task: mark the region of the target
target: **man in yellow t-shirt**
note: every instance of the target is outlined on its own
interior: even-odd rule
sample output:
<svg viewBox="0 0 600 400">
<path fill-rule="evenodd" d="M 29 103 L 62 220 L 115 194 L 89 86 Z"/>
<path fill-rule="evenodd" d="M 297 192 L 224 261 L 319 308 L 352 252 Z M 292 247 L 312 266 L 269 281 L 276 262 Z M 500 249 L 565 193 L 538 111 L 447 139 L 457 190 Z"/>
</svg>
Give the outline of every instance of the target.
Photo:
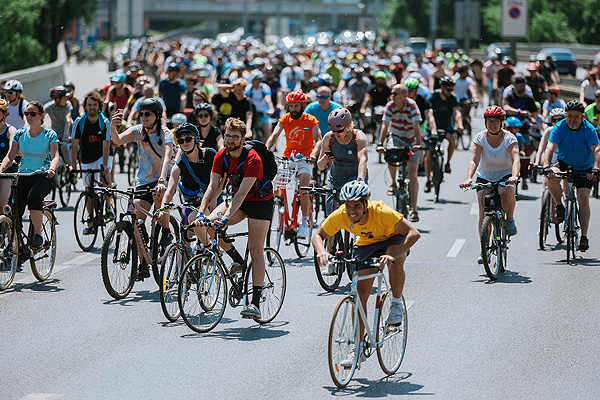
<svg viewBox="0 0 600 400">
<path fill-rule="evenodd" d="M 392 297 L 392 303 L 389 316 L 386 322 L 389 325 L 397 325 L 401 323 L 403 316 L 401 299 L 405 278 L 405 274 L 403 266 L 410 249 L 420 237 L 418 230 L 399 213 L 393 210 L 381 201 L 368 201 L 370 197 L 370 188 L 365 182 L 357 180 L 345 184 L 340 191 L 339 200 L 344 204 L 331 214 L 327 218 L 313 235 L 312 241 L 320 266 L 325 266 L 330 256 L 323 244 L 324 239 L 335 234 L 342 229 L 346 230 L 357 236 L 357 241 L 353 249 L 353 257 L 360 261 L 357 265 L 359 276 L 372 274 L 377 271 L 364 262 L 372 257 L 379 256 L 380 270 L 388 266 Z M 364 310 L 371 291 L 374 279 L 358 280 L 357 289 Z"/>
</svg>

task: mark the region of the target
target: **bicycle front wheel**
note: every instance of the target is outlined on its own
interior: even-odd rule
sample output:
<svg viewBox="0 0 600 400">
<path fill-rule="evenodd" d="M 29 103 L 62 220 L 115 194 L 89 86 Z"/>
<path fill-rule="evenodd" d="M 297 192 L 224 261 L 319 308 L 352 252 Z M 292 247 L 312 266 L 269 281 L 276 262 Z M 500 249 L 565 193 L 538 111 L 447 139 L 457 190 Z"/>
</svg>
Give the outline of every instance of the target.
<svg viewBox="0 0 600 400">
<path fill-rule="evenodd" d="M 266 247 L 264 251 L 265 273 L 259 306 L 261 317 L 255 320 L 261 324 L 269 323 L 277 316 L 282 306 L 285 296 L 287 284 L 285 266 L 281 257 L 278 252 L 271 248 Z M 252 268 L 248 268 L 246 273 L 245 282 L 245 292 L 250 296 L 253 287 L 252 276 Z"/>
<path fill-rule="evenodd" d="M 441 184 L 443 180 L 443 160 L 441 156 L 434 156 L 433 160 L 432 179 L 435 197 L 435 203 L 439 202 L 439 196 L 440 192 Z"/>
<path fill-rule="evenodd" d="M 272 220 L 271 220 L 267 237 L 267 246 L 279 251 L 283 239 L 284 227 L 284 220 L 285 206 L 281 197 L 277 196 L 274 199 L 274 208 Z"/>
<path fill-rule="evenodd" d="M 76 242 L 83 251 L 88 251 L 92 249 L 95 243 L 98 233 L 98 227 L 96 223 L 96 211 L 98 210 L 97 199 L 95 195 L 89 192 L 82 192 L 76 203 L 73 216 L 74 218 L 74 227 Z"/>
<path fill-rule="evenodd" d="M 471 121 L 470 117 L 468 118 L 464 118 L 463 120 L 464 130 L 461 136 L 461 142 L 463 150 L 467 150 L 470 148 L 471 140 L 471 132 L 472 130 L 471 125 Z"/>
<path fill-rule="evenodd" d="M 183 250 L 180 244 L 174 243 L 167 248 L 161 265 L 160 276 L 161 285 L 159 291 L 162 310 L 166 318 L 171 322 L 176 321 L 180 315 L 179 305 L 177 299 L 177 293 L 180 274 L 184 267 L 184 261 Z"/>
<path fill-rule="evenodd" d="M 72 190 L 72 186 L 71 182 L 69 178 L 69 173 L 66 167 L 62 166 L 63 167 L 59 167 L 59 171 L 57 171 L 58 176 L 59 176 L 58 180 L 60 188 L 58 188 L 60 202 L 63 207 L 68 207 L 71 195 Z"/>
<path fill-rule="evenodd" d="M 403 296 L 401 299 L 403 314 L 403 319 L 401 325 L 387 325 L 386 322 L 390 312 L 392 293 L 388 291 L 383 294 L 381 301 L 380 310 L 377 323 L 376 342 L 378 343 L 377 352 L 378 360 L 381 368 L 387 375 L 391 375 L 395 373 L 401 365 L 405 353 L 407 338 L 407 309 Z"/>
<path fill-rule="evenodd" d="M 177 295 L 182 318 L 188 327 L 197 333 L 205 333 L 210 331 L 218 325 L 225 311 L 227 302 L 227 282 L 225 273 L 219 262 L 211 255 L 196 255 L 186 265 L 180 277 Z"/>
<path fill-rule="evenodd" d="M 481 236 L 481 246 L 482 256 L 486 273 L 491 280 L 497 280 L 502 269 L 502 253 L 500 248 L 501 236 L 501 232 L 498 231 L 495 217 L 490 215 L 486 215 L 483 222 Z"/>
<path fill-rule="evenodd" d="M 539 240 L 539 246 L 540 250 L 544 250 L 550 225 L 550 216 L 551 212 L 550 207 L 551 202 L 550 199 L 551 196 L 548 190 L 543 193 L 542 206 L 540 217 Z"/>
<path fill-rule="evenodd" d="M 159 270 L 163 260 L 163 257 L 168 246 L 164 246 L 160 245 L 160 235 L 162 230 L 160 229 L 161 225 L 157 222 L 154 222 L 155 224 L 153 237 L 151 238 L 152 242 L 150 246 L 151 250 L 152 258 L 152 273 L 155 280 L 158 286 L 161 286 L 162 282 L 160 278 L 160 272 Z M 172 215 L 170 215 L 169 220 L 169 225 L 170 231 L 173 235 L 174 238 L 178 239 L 179 233 L 179 224 L 176 218 Z"/>
<path fill-rule="evenodd" d="M 136 183 L 136 179 L 138 167 L 139 162 L 137 152 L 137 145 L 133 144 L 130 148 L 129 152 L 127 172 L 128 180 L 129 185 L 132 186 Z"/>
<path fill-rule="evenodd" d="M 103 283 L 109 295 L 118 300 L 125 298 L 131 292 L 137 276 L 137 247 L 131 224 L 124 221 L 120 221 L 109 228 L 102 248 L 101 259 L 101 268 Z"/>
<path fill-rule="evenodd" d="M 294 240 L 294 245 L 296 253 L 299 258 L 303 258 L 307 256 L 311 246 L 311 239 L 313 231 L 314 224 L 313 223 L 313 214 L 314 216 L 313 207 L 313 196 L 309 194 L 310 198 L 310 205 L 308 219 L 308 232 L 305 238 L 301 238 L 296 236 Z M 303 218 L 299 215 L 300 220 Z"/>
<path fill-rule="evenodd" d="M 49 210 L 44 210 L 42 214 L 42 228 L 43 246 L 38 250 L 34 251 L 30 260 L 31 271 L 38 281 L 45 281 L 50 277 L 55 263 L 56 255 L 56 231 L 55 226 L 56 222 L 53 213 Z M 32 232 L 32 225 L 30 229 Z"/>
<path fill-rule="evenodd" d="M 347 295 L 338 304 L 334 312 L 330 325 L 328 343 L 328 363 L 331 377 L 333 381 L 338 388 L 345 388 L 352 378 L 357 366 L 358 357 L 360 356 L 359 347 L 356 338 L 357 325 L 354 320 L 355 310 L 355 302 L 354 297 Z M 354 350 L 354 359 L 351 366 L 342 365 L 343 361 L 350 357 Z"/>
<path fill-rule="evenodd" d="M 335 264 L 321 268 L 318 261 L 316 253 L 315 252 L 314 259 L 315 269 L 318 281 L 322 288 L 328 292 L 332 292 L 336 290 L 340 283 L 343 273 L 343 269 L 341 265 Z M 325 239 L 324 244 L 325 249 L 327 249 L 330 254 L 335 254 L 336 251 L 343 250 L 342 232 L 337 232 L 334 236 L 330 236 Z"/>
<path fill-rule="evenodd" d="M 6 215 L 2 215 L 0 218 L 0 290 L 4 290 L 10 287 L 15 275 L 18 264 L 18 245 L 15 237 L 13 241 L 13 234 L 12 230 L 13 224 L 11 218 Z"/>
<path fill-rule="evenodd" d="M 575 257 L 575 252 L 577 248 L 578 234 L 577 213 L 574 201 L 569 201 L 567 208 L 566 216 L 565 221 L 567 240 L 567 263 L 571 264 Z"/>
</svg>

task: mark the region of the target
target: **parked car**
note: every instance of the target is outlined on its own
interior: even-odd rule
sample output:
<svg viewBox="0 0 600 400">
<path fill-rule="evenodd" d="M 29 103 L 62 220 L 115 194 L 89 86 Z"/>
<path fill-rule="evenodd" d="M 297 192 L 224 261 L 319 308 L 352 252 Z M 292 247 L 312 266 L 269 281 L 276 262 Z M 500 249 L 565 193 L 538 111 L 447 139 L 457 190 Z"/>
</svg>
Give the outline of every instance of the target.
<svg viewBox="0 0 600 400">
<path fill-rule="evenodd" d="M 449 38 L 439 38 L 434 41 L 434 48 L 436 52 L 440 52 L 440 51 L 444 53 L 448 52 L 452 50 L 457 50 L 458 48 L 458 44 L 456 40 L 457 39 Z"/>
<path fill-rule="evenodd" d="M 516 63 L 516 60 L 512 52 L 510 43 L 509 43 L 503 42 L 505 43 L 493 43 L 488 46 L 487 51 L 488 55 L 492 53 L 496 53 L 497 54 L 499 59 L 502 60 L 502 58 L 506 56 L 511 57 Z"/>
<path fill-rule="evenodd" d="M 417 56 L 421 56 L 422 55 L 427 51 L 428 47 L 428 41 L 426 38 L 420 37 L 410 37 L 409 40 L 408 48 L 411 52 Z"/>
<path fill-rule="evenodd" d="M 577 64 L 576 59 L 573 53 L 570 49 L 562 48 L 544 48 L 538 53 L 538 57 L 544 57 L 548 55 L 551 55 L 556 66 L 557 70 L 559 74 L 568 74 L 576 76 Z"/>
</svg>

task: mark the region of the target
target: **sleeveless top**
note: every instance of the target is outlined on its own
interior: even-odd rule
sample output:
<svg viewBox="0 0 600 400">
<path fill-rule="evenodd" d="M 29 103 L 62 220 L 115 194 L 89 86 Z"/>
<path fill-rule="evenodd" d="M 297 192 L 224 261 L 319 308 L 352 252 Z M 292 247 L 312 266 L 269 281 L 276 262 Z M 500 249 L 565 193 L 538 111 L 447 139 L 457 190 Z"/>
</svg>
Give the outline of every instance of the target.
<svg viewBox="0 0 600 400">
<path fill-rule="evenodd" d="M 213 125 L 211 125 L 208 133 L 205 139 L 204 136 L 203 138 L 201 131 L 199 136 L 203 147 L 207 148 L 211 148 L 216 151 L 220 150 L 217 147 L 217 138 L 222 135 L 222 134 L 221 130 Z M 201 130 L 200 126 L 198 129 Z"/>
<path fill-rule="evenodd" d="M 7 155 L 9 148 L 10 143 L 9 132 L 9 128 L 12 126 L 7 124 L 7 126 L 5 130 L 1 133 L 0 134 L 0 159 L 2 159 Z M 17 172 L 18 168 L 16 164 L 5 170 L 5 172 L 10 172 L 8 173 Z"/>
<path fill-rule="evenodd" d="M 126 106 L 130 95 L 128 90 L 125 87 L 124 92 L 124 94 L 120 96 L 116 94 L 117 90 L 114 90 L 112 94 L 111 101 L 112 102 L 116 104 L 117 109 L 125 109 Z"/>
<path fill-rule="evenodd" d="M 333 140 L 331 141 L 330 150 L 336 159 L 332 162 L 329 178 L 329 186 L 334 188 L 339 189 L 346 183 L 353 180 L 356 180 L 358 176 L 358 168 L 359 164 L 358 157 L 358 153 L 356 141 L 356 130 L 354 130 L 353 137 L 348 144 L 340 144 L 332 133 Z M 368 182 L 368 174 L 366 179 Z"/>
</svg>

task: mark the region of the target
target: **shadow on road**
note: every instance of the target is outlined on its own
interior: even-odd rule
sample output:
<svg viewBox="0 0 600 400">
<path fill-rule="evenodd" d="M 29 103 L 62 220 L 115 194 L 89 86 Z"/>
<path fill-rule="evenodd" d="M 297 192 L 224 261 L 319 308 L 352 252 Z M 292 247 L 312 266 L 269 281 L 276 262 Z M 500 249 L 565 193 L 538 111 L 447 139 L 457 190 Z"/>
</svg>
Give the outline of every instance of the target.
<svg viewBox="0 0 600 400">
<path fill-rule="evenodd" d="M 35 292 L 60 292 L 66 290 L 55 285 L 61 280 L 55 278 L 45 281 L 41 282 L 37 281 L 32 283 L 13 283 L 10 288 L 2 292 L 2 294 L 6 294 L 25 291 L 26 289 Z"/>
<path fill-rule="evenodd" d="M 536 200 L 539 201 L 540 197 L 538 196 L 529 196 L 519 193 L 516 198 L 517 198 L 518 201 L 532 201 Z"/>
<path fill-rule="evenodd" d="M 120 300 L 113 300 L 105 301 L 104 304 L 111 305 L 127 305 L 130 303 L 138 303 L 143 301 L 148 302 L 155 302 L 160 303 L 159 292 L 157 291 L 142 290 L 144 291 L 132 292 L 130 293 L 130 297 Z"/>
<path fill-rule="evenodd" d="M 510 283 L 514 283 L 525 284 L 533 282 L 530 277 L 521 275 L 515 271 L 507 270 L 501 274 L 500 274 L 499 278 L 495 281 L 490 280 L 485 274 L 480 275 L 483 279 L 472 281 L 470 282 L 479 283 L 491 284 Z"/>
<path fill-rule="evenodd" d="M 438 202 L 436 204 L 434 199 L 427 199 L 428 204 L 429 203 L 433 203 L 432 205 L 438 204 L 442 205 L 444 204 L 463 205 L 469 204 L 469 203 L 461 201 L 455 200 L 451 200 L 440 198 Z M 429 209 L 433 209 L 433 206 L 432 208 Z M 422 208 L 425 209 L 427 208 Z"/>
<path fill-rule="evenodd" d="M 266 324 L 257 324 L 246 327 L 231 328 L 220 331 L 213 331 L 203 334 L 197 333 L 193 333 L 182 335 L 181 338 L 196 339 L 207 337 L 214 338 L 221 338 L 227 340 L 235 340 L 243 342 L 251 341 L 255 341 L 263 339 L 272 339 L 282 337 L 290 333 L 288 330 L 278 329 L 277 328 L 287 325 L 289 321 L 278 321 Z"/>
<path fill-rule="evenodd" d="M 348 386 L 344 389 L 340 389 L 334 386 L 323 387 L 330 391 L 333 396 L 344 397 L 384 398 L 396 395 L 425 395 L 430 396 L 435 394 L 432 393 L 418 392 L 424 388 L 424 385 L 415 384 L 405 381 L 413 374 L 409 373 L 397 373 L 397 374 L 374 381 L 361 378 L 352 380 Z"/>
</svg>

